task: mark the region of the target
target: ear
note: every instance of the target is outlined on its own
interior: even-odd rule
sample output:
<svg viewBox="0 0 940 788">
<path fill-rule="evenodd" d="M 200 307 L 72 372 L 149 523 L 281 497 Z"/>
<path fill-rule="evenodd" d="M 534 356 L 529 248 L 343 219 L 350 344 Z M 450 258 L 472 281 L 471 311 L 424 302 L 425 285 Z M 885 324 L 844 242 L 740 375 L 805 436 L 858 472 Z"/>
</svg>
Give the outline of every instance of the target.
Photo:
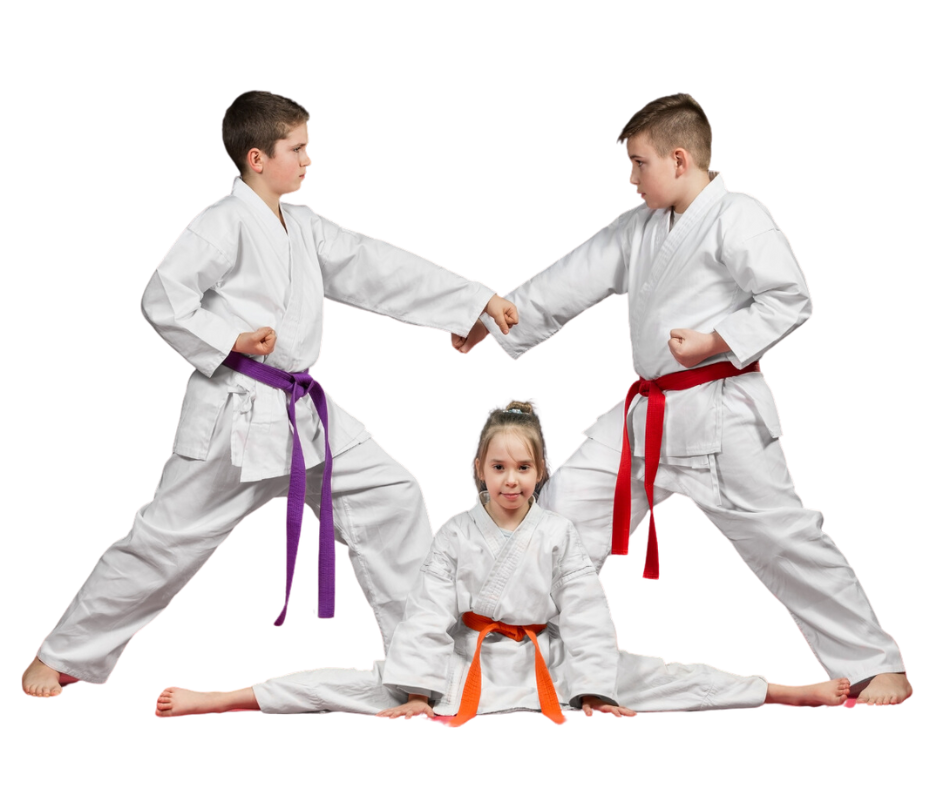
<svg viewBox="0 0 940 788">
<path fill-rule="evenodd" d="M 687 172 L 688 172 L 692 165 L 691 158 L 687 150 L 680 148 L 676 148 L 672 154 L 672 159 L 675 165 L 675 171 L 676 177 L 681 177 Z"/>
<path fill-rule="evenodd" d="M 475 469 L 478 480 L 483 481 L 483 475 L 481 471 L 481 467 L 480 463 L 479 458 L 475 458 L 474 465 Z"/>
<path fill-rule="evenodd" d="M 259 174 L 263 171 L 264 155 L 260 149 L 256 148 L 252 148 L 248 153 L 246 159 L 247 159 L 248 167 L 254 172 Z"/>
</svg>

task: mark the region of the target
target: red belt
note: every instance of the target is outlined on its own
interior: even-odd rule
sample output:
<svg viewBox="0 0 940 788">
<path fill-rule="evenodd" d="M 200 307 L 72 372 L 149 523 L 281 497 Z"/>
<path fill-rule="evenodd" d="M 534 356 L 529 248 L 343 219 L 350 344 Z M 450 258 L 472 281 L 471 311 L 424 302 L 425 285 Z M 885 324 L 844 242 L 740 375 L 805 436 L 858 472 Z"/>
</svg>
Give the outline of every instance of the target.
<svg viewBox="0 0 940 788">
<path fill-rule="evenodd" d="M 645 487 L 650 513 L 650 521 L 646 562 L 643 574 L 644 578 L 659 578 L 658 546 L 653 511 L 653 496 L 654 482 L 660 459 L 665 409 L 665 391 L 683 390 L 714 381 L 760 371 L 759 361 L 738 370 L 729 360 L 702 367 L 668 374 L 654 380 L 639 379 L 629 388 L 624 411 L 624 425 L 621 460 L 615 488 L 613 514 L 612 554 L 627 555 L 631 521 L 631 484 L 632 454 L 628 434 L 628 414 L 631 403 L 637 394 L 648 397 L 645 444 Z"/>
<path fill-rule="evenodd" d="M 545 628 L 545 624 L 520 626 L 506 624 L 468 611 L 461 616 L 464 624 L 479 633 L 475 653 L 465 683 L 458 713 L 450 722 L 451 727 L 464 724 L 476 715 L 480 699 L 482 686 L 481 671 L 481 647 L 486 636 L 494 631 L 520 642 L 528 635 L 535 648 L 535 669 L 539 701 L 542 713 L 558 724 L 565 723 L 550 674 L 539 649 L 537 634 Z"/>
</svg>

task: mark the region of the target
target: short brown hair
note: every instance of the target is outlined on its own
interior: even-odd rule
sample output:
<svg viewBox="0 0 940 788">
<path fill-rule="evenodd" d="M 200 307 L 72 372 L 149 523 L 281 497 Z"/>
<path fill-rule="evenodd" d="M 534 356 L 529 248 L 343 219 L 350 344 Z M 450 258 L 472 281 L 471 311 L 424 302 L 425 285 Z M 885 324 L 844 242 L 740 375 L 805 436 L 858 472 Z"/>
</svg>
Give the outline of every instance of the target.
<svg viewBox="0 0 940 788">
<path fill-rule="evenodd" d="M 711 129 L 707 118 L 701 107 L 690 95 L 681 93 L 657 99 L 649 103 L 633 116 L 621 132 L 618 142 L 624 142 L 629 138 L 643 132 L 647 133 L 652 144 L 660 156 L 665 157 L 678 147 L 688 151 L 699 168 L 707 171 L 710 163 L 711 149 Z"/>
<path fill-rule="evenodd" d="M 486 487 L 477 468 L 477 461 L 482 468 L 489 445 L 493 438 L 500 432 L 510 432 L 519 435 L 527 444 L 532 452 L 539 479 L 535 487 L 535 494 L 539 492 L 549 476 L 549 472 L 545 452 L 545 443 L 539 418 L 535 413 L 532 403 L 528 402 L 513 401 L 503 409 L 497 409 L 491 412 L 481 432 L 474 464 L 474 478 L 479 492 L 485 491 Z"/>
<path fill-rule="evenodd" d="M 222 125 L 223 140 L 226 150 L 242 174 L 245 173 L 247 153 L 257 147 L 270 157 L 274 155 L 276 141 L 287 137 L 290 130 L 309 119 L 309 114 L 302 106 L 290 99 L 264 91 L 249 91 L 238 96 L 225 113 Z"/>
</svg>

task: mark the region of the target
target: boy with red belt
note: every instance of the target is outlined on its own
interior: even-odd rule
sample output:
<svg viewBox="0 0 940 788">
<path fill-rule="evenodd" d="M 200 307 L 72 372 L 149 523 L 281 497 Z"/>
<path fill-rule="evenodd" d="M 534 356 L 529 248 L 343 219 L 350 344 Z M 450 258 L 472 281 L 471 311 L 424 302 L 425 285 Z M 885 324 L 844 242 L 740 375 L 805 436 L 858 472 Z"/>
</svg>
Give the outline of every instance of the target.
<svg viewBox="0 0 940 788">
<path fill-rule="evenodd" d="M 652 101 L 632 118 L 621 134 L 633 165 L 631 180 L 646 204 L 626 213 L 576 249 L 508 295 L 519 309 L 523 324 L 508 337 L 493 333 L 513 358 L 553 335 L 570 319 L 610 295 L 628 293 L 633 365 L 641 377 L 627 402 L 621 402 L 587 431 L 588 439 L 550 480 L 542 494 L 541 504 L 572 520 L 598 569 L 610 552 L 626 553 L 629 533 L 655 504 L 675 492 L 688 495 L 725 534 L 758 577 L 785 604 L 830 677 L 848 676 L 860 701 L 879 704 L 903 702 L 911 693 L 897 645 L 882 629 L 851 567 L 822 528 L 822 514 L 804 508 L 791 482 L 779 442 L 780 428 L 774 402 L 757 363 L 764 353 L 810 317 L 810 299 L 804 278 L 787 242 L 765 208 L 753 198 L 727 191 L 719 174 L 709 171 L 711 130 L 703 110 L 689 95 L 681 94 Z M 455 336 L 454 344 L 465 353 L 496 327 L 483 318 L 464 341 Z M 655 527 L 652 516 L 645 576 L 659 576 Z"/>
</svg>

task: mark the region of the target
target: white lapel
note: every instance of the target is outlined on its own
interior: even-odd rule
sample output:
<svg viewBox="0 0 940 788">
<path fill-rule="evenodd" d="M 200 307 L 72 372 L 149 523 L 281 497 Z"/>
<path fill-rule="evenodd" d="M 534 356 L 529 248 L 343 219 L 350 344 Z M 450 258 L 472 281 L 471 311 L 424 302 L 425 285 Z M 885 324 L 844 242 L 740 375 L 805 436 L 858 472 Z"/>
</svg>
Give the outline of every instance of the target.
<svg viewBox="0 0 940 788">
<path fill-rule="evenodd" d="M 473 606 L 473 612 L 492 619 L 506 585 L 517 569 L 520 561 L 525 554 L 536 528 L 543 517 L 544 511 L 534 501 L 524 519 L 508 539 L 499 529 L 482 505 L 478 503 L 470 513 L 488 548 L 495 558 L 495 562 L 475 598 Z"/>
<path fill-rule="evenodd" d="M 285 266 L 290 266 L 290 241 L 287 233 L 275 214 L 267 205 L 240 177 L 236 177 L 233 186 L 232 194 L 250 207 L 252 216 L 277 257 Z"/>
</svg>

